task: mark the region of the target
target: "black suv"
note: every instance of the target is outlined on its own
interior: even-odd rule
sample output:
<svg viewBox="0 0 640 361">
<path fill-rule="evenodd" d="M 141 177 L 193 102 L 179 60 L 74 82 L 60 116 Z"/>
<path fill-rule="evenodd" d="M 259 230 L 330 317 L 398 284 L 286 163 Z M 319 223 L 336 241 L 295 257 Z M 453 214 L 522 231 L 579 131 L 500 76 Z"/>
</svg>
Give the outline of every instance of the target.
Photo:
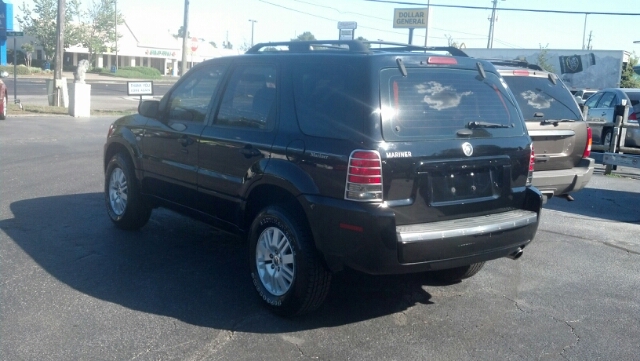
<svg viewBox="0 0 640 361">
<path fill-rule="evenodd" d="M 563 196 L 571 200 L 571 194 L 584 188 L 591 179 L 594 169 L 595 161 L 590 157 L 592 141 L 592 130 L 585 120 L 585 116 L 568 88 L 555 74 L 544 70 L 537 65 L 519 61 L 492 61 L 514 95 L 524 116 L 528 132 L 532 139 L 535 151 L 535 168 L 532 184 L 541 191 L 546 199 L 555 196 Z"/>
<path fill-rule="evenodd" d="M 196 217 L 224 230 L 233 232 L 248 239 L 251 276 L 260 297 L 278 314 L 292 316 L 318 308 L 327 294 L 332 274 L 347 267 L 371 274 L 393 274 L 432 271 L 436 277 L 452 282 L 475 275 L 486 261 L 504 257 L 519 258 L 536 233 L 543 195 L 530 184 L 533 168 L 533 151 L 523 118 L 514 99 L 491 62 L 443 54 L 432 49 L 395 44 L 367 44 L 357 41 L 318 41 L 258 44 L 243 55 L 207 60 L 188 71 L 160 101 L 142 101 L 138 114 L 124 117 L 112 123 L 104 149 L 105 195 L 109 218 L 121 229 L 138 229 L 146 224 L 154 207 L 165 207 Z"/>
</svg>

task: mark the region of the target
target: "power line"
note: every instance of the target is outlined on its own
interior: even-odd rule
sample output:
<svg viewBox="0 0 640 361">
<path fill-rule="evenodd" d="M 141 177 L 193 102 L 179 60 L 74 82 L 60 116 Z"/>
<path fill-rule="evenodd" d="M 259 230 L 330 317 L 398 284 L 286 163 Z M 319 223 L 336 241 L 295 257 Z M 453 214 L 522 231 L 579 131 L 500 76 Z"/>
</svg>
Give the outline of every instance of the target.
<svg viewBox="0 0 640 361">
<path fill-rule="evenodd" d="M 640 16 L 640 13 L 615 13 L 603 12 L 581 11 L 546 10 L 540 9 L 507 8 L 501 8 L 498 10 L 505 11 L 520 11 L 527 12 L 550 13 L 570 14 L 589 15 L 604 15 L 627 16 Z M 428 6 L 471 9 L 484 10 L 492 10 L 492 7 L 483 7 L 458 5 L 431 4 Z M 422 3 L 407 2 L 386 0 L 363 0 L 369 2 L 386 3 L 402 5 L 408 5 L 425 6 L 428 4 Z"/>
</svg>

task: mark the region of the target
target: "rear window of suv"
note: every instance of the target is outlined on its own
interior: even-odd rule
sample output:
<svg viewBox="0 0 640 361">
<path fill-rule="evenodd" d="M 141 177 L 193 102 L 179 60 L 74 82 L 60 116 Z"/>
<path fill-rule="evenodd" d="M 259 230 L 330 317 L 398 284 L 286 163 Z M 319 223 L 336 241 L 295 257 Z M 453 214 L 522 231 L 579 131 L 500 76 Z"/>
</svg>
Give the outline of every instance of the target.
<svg viewBox="0 0 640 361">
<path fill-rule="evenodd" d="M 425 139 L 437 139 L 456 138 L 458 130 L 467 128 L 471 122 L 491 123 L 496 127 L 487 127 L 474 130 L 472 137 L 514 136 L 523 134 L 523 122 L 512 97 L 507 91 L 496 74 L 486 72 L 486 77 L 482 78 L 477 70 L 447 69 L 439 68 L 425 69 L 407 68 L 408 73 L 405 78 L 396 67 L 381 70 L 381 113 L 383 124 L 383 135 L 386 140 Z"/>
<path fill-rule="evenodd" d="M 553 84 L 548 77 L 514 76 L 505 76 L 504 78 L 516 98 L 524 117 L 526 121 L 557 120 L 565 119 L 578 120 L 582 120 L 581 113 L 574 98 L 568 89 L 559 82 Z"/>
</svg>

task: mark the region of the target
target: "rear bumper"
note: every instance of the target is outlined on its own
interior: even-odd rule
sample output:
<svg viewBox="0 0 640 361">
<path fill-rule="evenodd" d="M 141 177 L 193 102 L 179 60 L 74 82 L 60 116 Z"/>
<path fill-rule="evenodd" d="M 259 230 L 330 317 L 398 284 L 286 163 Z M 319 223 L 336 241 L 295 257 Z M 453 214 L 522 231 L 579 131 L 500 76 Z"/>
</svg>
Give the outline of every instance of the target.
<svg viewBox="0 0 640 361">
<path fill-rule="evenodd" d="M 544 194 L 552 194 L 556 196 L 575 192 L 585 187 L 590 180 L 594 170 L 595 160 L 591 158 L 583 158 L 577 166 L 571 169 L 561 170 L 538 171 L 534 171 L 533 176 L 532 184 Z"/>
<path fill-rule="evenodd" d="M 504 257 L 529 244 L 533 239 L 537 230 L 542 199 L 541 193 L 536 188 L 526 188 L 525 208 L 485 216 L 413 225 L 396 226 L 394 210 L 387 207 L 311 196 L 304 197 L 305 210 L 312 213 L 308 217 L 317 247 L 323 255 L 331 271 L 337 271 L 346 266 L 370 274 L 388 274 L 409 273 L 451 268 Z"/>
</svg>

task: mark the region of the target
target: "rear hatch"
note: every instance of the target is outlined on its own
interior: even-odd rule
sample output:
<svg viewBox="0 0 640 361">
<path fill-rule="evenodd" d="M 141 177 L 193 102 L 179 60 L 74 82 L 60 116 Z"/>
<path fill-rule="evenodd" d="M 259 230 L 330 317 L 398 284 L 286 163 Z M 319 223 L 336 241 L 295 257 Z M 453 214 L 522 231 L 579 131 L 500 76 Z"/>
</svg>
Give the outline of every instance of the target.
<svg viewBox="0 0 640 361">
<path fill-rule="evenodd" d="M 571 169 L 580 163 L 587 145 L 587 125 L 575 100 L 568 89 L 560 80 L 550 78 L 549 73 L 531 70 L 500 70 L 505 80 L 514 95 L 523 114 L 529 134 L 533 141 L 535 152 L 535 171 Z"/>
<path fill-rule="evenodd" d="M 405 59 L 406 70 L 395 68 L 383 69 L 380 74 L 382 131 L 384 140 L 379 151 L 382 159 L 383 177 L 383 196 L 386 204 L 395 210 L 397 225 L 422 223 L 480 216 L 522 208 L 530 156 L 530 141 L 512 95 L 505 88 L 497 74 L 488 71 L 494 67 L 486 62 L 478 66 L 477 60 L 458 58 L 454 58 L 455 64 L 441 65 L 422 62 L 418 68 Z M 519 192 L 512 191 L 519 187 Z"/>
</svg>

